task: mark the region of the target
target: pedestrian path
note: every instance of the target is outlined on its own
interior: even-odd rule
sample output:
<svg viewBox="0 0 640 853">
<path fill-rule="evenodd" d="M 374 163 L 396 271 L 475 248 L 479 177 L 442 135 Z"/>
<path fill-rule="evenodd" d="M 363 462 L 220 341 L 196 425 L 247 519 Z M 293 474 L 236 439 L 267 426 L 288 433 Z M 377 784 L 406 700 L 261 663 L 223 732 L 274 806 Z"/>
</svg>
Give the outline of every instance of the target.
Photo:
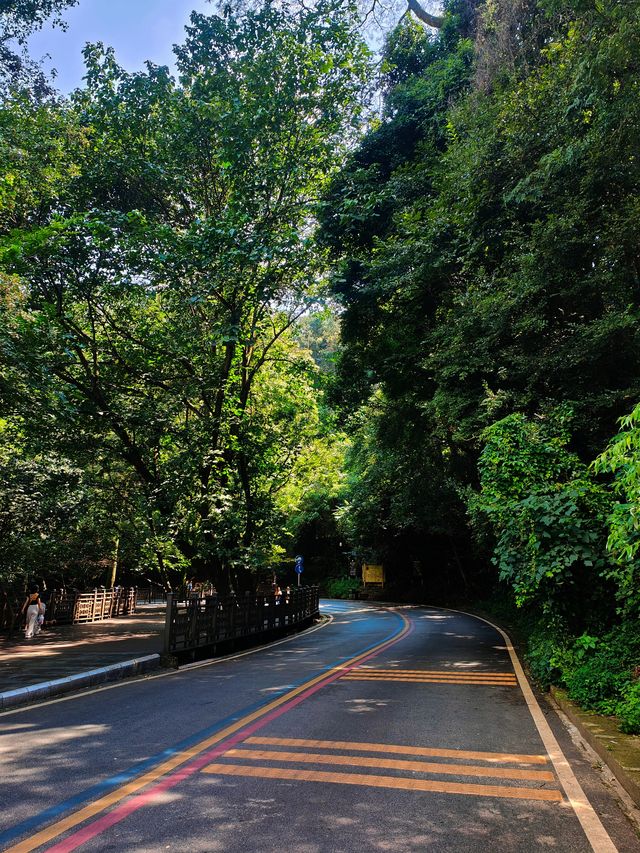
<svg viewBox="0 0 640 853">
<path fill-rule="evenodd" d="M 41 684 L 73 679 L 74 690 L 84 685 L 78 676 L 89 673 L 94 677 L 87 679 L 86 686 L 111 677 L 122 677 L 129 670 L 135 672 L 142 671 L 140 666 L 125 666 L 128 662 L 146 659 L 145 670 L 151 663 L 149 656 L 155 656 L 155 665 L 159 665 L 159 655 L 162 650 L 162 631 L 164 627 L 165 605 L 141 605 L 135 614 L 94 623 L 45 627 L 38 636 L 25 640 L 22 631 L 10 638 L 0 640 L 0 697 L 12 694 L 11 702 L 0 703 L 0 708 L 18 705 L 42 697 L 42 695 L 25 696 L 25 691 Z M 55 695 L 55 690 L 49 689 L 48 695 Z M 100 679 L 100 673 L 105 670 L 105 678 Z"/>
</svg>

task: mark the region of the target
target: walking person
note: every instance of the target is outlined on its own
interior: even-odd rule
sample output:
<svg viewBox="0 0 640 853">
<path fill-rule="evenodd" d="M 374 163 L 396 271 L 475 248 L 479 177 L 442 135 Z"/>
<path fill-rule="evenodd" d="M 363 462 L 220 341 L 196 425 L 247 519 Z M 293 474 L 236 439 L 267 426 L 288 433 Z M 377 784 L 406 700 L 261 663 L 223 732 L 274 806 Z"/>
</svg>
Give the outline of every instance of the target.
<svg viewBox="0 0 640 853">
<path fill-rule="evenodd" d="M 26 614 L 25 638 L 28 639 L 40 633 L 41 628 L 38 619 L 39 615 L 44 611 L 41 604 L 38 585 L 33 585 L 30 590 L 21 609 L 21 614 Z"/>
</svg>

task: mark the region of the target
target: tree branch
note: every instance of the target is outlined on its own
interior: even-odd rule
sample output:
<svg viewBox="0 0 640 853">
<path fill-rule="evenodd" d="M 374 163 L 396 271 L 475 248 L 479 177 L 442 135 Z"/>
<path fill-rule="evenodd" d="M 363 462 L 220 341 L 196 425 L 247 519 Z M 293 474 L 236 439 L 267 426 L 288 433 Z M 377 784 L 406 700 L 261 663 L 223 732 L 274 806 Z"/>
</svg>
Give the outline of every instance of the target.
<svg viewBox="0 0 640 853">
<path fill-rule="evenodd" d="M 423 8 L 417 0 L 407 0 L 408 8 L 425 24 L 436 29 L 440 29 L 444 23 L 444 17 L 431 15 Z"/>
</svg>

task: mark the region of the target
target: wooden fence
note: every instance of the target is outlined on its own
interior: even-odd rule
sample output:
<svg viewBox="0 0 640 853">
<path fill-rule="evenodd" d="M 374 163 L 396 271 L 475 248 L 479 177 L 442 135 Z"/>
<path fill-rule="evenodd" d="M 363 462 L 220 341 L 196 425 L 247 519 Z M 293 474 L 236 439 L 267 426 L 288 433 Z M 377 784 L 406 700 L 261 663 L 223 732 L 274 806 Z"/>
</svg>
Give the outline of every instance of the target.
<svg viewBox="0 0 640 853">
<path fill-rule="evenodd" d="M 167 592 L 160 586 L 155 584 L 148 587 L 136 587 L 136 602 L 138 605 L 145 604 L 161 604 L 166 602 L 167 598 Z"/>
<path fill-rule="evenodd" d="M 178 653 L 216 645 L 220 643 L 242 639 L 298 626 L 319 615 L 319 591 L 317 587 L 301 587 L 279 596 L 250 594 L 221 598 L 216 595 L 181 600 L 172 594 L 168 594 L 164 640 L 165 653 Z"/>
<path fill-rule="evenodd" d="M 99 621 L 129 614 L 135 612 L 137 591 L 135 587 L 130 588 L 96 589 L 91 592 L 71 592 L 54 590 L 47 605 L 46 622 L 67 623 L 75 624 Z"/>
</svg>

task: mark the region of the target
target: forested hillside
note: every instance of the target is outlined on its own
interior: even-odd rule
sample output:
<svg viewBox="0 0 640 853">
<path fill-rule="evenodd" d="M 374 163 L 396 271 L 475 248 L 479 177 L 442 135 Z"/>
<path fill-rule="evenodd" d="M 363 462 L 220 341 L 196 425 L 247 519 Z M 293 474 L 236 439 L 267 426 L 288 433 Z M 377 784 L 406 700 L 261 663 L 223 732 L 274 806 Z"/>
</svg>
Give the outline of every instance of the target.
<svg viewBox="0 0 640 853">
<path fill-rule="evenodd" d="M 312 581 L 346 574 L 349 561 L 385 564 L 388 598 L 439 603 L 491 601 L 518 610 L 529 637 L 531 667 L 542 682 L 563 681 L 586 705 L 619 714 L 628 730 L 640 730 L 640 685 L 631 677 L 640 655 L 640 0 L 445 0 L 441 18 L 408 11 L 386 36 L 381 59 L 366 46 L 368 11 L 337 0 L 307 4 L 255 4 L 247 11 L 195 14 L 177 51 L 177 75 L 149 63 L 143 72 L 125 71 L 110 47 L 87 45 L 84 87 L 63 98 L 23 51 L 29 33 L 51 15 L 63 16 L 73 0 L 44 0 L 0 10 L 0 421 L 0 581 L 11 594 L 35 577 L 79 586 L 149 578 L 174 586 L 190 576 L 242 591 L 273 572 L 292 574 L 294 554 L 304 552 Z"/>
<path fill-rule="evenodd" d="M 344 307 L 342 351 L 335 396 L 353 441 L 348 460 L 350 488 L 343 518 L 352 539 L 386 565 L 396 595 L 421 593 L 430 600 L 474 599 L 507 594 L 533 626 L 532 664 L 544 680 L 567 678 L 588 658 L 593 667 L 575 677 L 574 694 L 610 711 L 623 684 L 630 690 L 630 671 L 640 652 L 638 547 L 640 399 L 640 232 L 640 4 L 634 0 L 532 0 L 477 2 L 450 0 L 445 24 L 434 38 L 409 17 L 388 37 L 382 74 L 385 109 L 333 183 L 324 208 L 322 238 L 335 259 L 334 291 Z"/>
</svg>

